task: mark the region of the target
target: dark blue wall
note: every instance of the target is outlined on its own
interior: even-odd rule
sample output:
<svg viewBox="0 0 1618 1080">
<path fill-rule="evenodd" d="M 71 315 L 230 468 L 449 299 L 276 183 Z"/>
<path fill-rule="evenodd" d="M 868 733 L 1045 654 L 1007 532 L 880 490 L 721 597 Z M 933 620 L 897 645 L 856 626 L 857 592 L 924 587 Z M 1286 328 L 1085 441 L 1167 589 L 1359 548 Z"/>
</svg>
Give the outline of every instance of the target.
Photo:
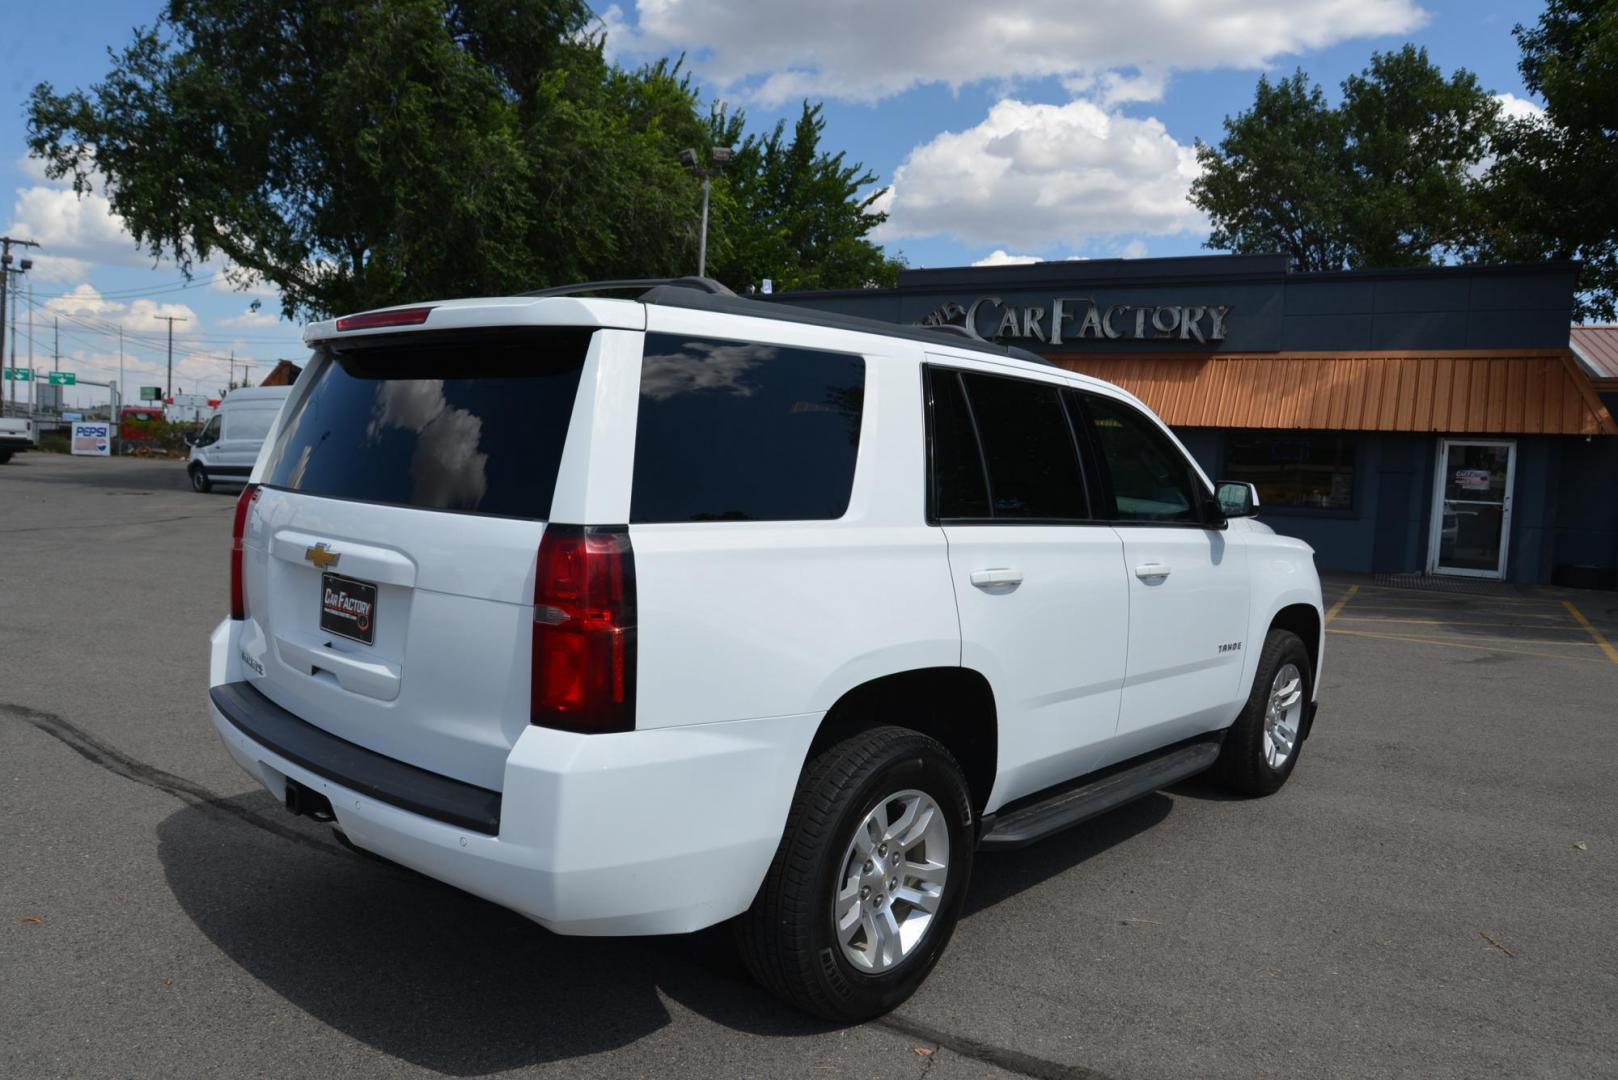
<svg viewBox="0 0 1618 1080">
<path fill-rule="evenodd" d="M 1618 567 L 1618 438 L 1596 436 L 1587 439 L 1569 438 L 1560 440 L 1561 462 L 1556 474 L 1558 498 L 1554 516 L 1555 562 L 1575 566 Z M 1618 416 L 1618 392 L 1601 395 L 1609 411 Z"/>
<path fill-rule="evenodd" d="M 1425 571 L 1430 541 L 1434 475 L 1440 436 L 1366 431 L 1355 436 L 1355 490 L 1352 510 L 1330 511 L 1280 507 L 1261 508 L 1260 518 L 1278 533 L 1303 539 L 1315 548 L 1320 569 L 1364 573 L 1419 573 Z M 1527 584 L 1549 584 L 1557 564 L 1618 566 L 1618 439 L 1518 436 L 1507 580 Z M 1220 478 L 1224 466 L 1225 430 L 1183 427 L 1176 432 L 1210 477 Z"/>
</svg>

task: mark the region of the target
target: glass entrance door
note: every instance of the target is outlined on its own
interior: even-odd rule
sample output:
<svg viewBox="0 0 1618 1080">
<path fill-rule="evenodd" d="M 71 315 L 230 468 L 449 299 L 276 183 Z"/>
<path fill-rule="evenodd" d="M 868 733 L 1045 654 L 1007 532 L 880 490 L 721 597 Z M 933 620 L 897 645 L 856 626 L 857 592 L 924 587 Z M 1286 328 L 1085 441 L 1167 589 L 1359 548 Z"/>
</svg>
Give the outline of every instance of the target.
<svg viewBox="0 0 1618 1080">
<path fill-rule="evenodd" d="M 1509 539 L 1516 443 L 1508 440 L 1443 440 L 1439 449 L 1428 571 L 1435 573 L 1500 579 L 1504 577 Z"/>
</svg>

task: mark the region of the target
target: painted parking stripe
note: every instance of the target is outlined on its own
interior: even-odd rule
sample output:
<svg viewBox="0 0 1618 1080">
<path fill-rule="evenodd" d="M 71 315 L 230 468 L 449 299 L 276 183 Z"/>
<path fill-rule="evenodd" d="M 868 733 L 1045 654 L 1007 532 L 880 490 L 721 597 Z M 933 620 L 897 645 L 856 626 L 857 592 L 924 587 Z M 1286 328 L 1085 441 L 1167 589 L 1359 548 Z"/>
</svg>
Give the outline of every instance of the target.
<svg viewBox="0 0 1618 1080">
<path fill-rule="evenodd" d="M 1360 590 L 1360 585 L 1350 585 L 1344 595 L 1337 600 L 1327 612 L 1324 619 L 1325 624 L 1329 625 L 1336 618 L 1343 608 Z"/>
<path fill-rule="evenodd" d="M 1618 664 L 1618 650 L 1584 614 L 1569 600 L 1561 601 L 1566 609 L 1573 617 L 1589 634 L 1593 640 L 1613 663 Z"/>
<path fill-rule="evenodd" d="M 1585 633 L 1581 626 L 1560 624 L 1483 621 L 1464 619 L 1398 618 L 1354 614 L 1356 615 L 1339 615 L 1339 620 L 1345 622 L 1360 622 L 1377 624 L 1511 628 L 1540 631 L 1554 631 L 1576 633 Z"/>
<path fill-rule="evenodd" d="M 1510 654 L 1524 655 L 1578 662 L 1607 663 L 1606 659 L 1489 645 L 1477 645 L 1415 636 L 1381 633 L 1332 627 L 1327 632 L 1334 634 L 1430 645 L 1441 647 Z"/>
</svg>

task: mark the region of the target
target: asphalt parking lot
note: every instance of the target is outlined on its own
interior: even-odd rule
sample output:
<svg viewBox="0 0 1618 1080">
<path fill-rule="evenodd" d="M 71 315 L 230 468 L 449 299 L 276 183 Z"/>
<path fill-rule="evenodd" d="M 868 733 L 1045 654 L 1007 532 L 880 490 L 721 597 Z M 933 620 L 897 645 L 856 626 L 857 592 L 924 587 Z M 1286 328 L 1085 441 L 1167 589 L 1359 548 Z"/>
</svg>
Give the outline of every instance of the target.
<svg viewBox="0 0 1618 1080">
<path fill-rule="evenodd" d="M 206 637 L 225 603 L 232 495 L 190 493 L 180 463 L 25 455 L 0 468 L 0 1068 L 4 1077 L 254 1075 L 1060 1077 L 1581 1077 L 1618 1075 L 1618 945 L 1610 912 L 1618 869 L 1618 594 L 1478 588 L 1462 594 L 1333 579 L 1322 714 L 1288 788 L 1267 801 L 1232 800 L 1198 781 L 1175 787 L 1024 852 L 979 856 L 967 915 L 943 961 L 919 994 L 887 1020 L 843 1030 L 806 1020 L 763 995 L 744 978 L 721 929 L 685 938 L 602 941 L 560 938 L 486 903 L 339 847 L 326 827 L 288 816 L 229 761 L 205 718 Z"/>
</svg>

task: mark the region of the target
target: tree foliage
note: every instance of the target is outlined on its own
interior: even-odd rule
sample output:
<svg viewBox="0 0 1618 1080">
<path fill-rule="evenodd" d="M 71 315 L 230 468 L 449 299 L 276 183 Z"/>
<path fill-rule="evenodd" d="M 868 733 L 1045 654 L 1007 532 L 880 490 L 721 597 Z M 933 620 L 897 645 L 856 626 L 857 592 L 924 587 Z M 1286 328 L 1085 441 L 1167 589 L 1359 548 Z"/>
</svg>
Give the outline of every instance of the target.
<svg viewBox="0 0 1618 1080">
<path fill-rule="evenodd" d="M 99 182 L 136 239 L 154 256 L 173 258 L 185 272 L 218 255 L 279 288 L 286 316 L 317 316 L 427 297 L 504 293 L 585 279 L 674 275 L 695 269 L 698 182 L 676 161 L 677 148 L 705 145 L 713 128 L 678 65 L 662 62 L 628 72 L 607 62 L 584 0 L 170 0 L 157 24 L 138 31 L 98 85 L 61 94 L 47 83 L 34 88 L 28 107 L 30 148 L 54 178 L 70 177 L 81 193 Z M 861 285 L 881 253 L 863 237 L 881 217 L 869 214 L 869 200 L 826 180 L 843 174 L 858 187 L 870 178 L 807 144 L 808 155 L 774 162 L 770 140 L 750 139 L 758 170 L 735 176 L 736 191 L 720 199 L 744 233 L 735 246 L 756 254 L 724 266 L 727 273 Z M 774 233 L 778 221 L 830 223 L 822 230 L 785 228 L 794 261 L 785 276 L 767 259 L 781 255 L 751 234 Z M 754 192 L 800 199 L 841 198 L 841 205 L 753 205 Z"/>
<path fill-rule="evenodd" d="M 883 191 L 872 187 L 877 177 L 859 165 L 848 165 L 843 154 L 824 151 L 820 145 L 825 126 L 821 105 L 805 102 L 788 140 L 784 119 L 766 135 L 749 135 L 737 143 L 744 117 L 717 108 L 710 116 L 711 141 L 716 145 L 735 145 L 733 160 L 727 169 L 724 199 L 716 212 L 719 238 L 714 264 L 722 280 L 757 285 L 769 277 L 777 288 L 798 290 L 895 285 L 903 261 L 888 257 L 864 236 L 888 217 L 872 207 Z"/>
<path fill-rule="evenodd" d="M 1464 68 L 1446 79 L 1422 50 L 1408 45 L 1396 52 L 1374 54 L 1368 69 L 1343 81 L 1341 102 L 1333 108 L 1302 71 L 1275 83 L 1261 77 L 1252 108 L 1225 120 L 1225 137 L 1218 147 L 1197 143 L 1202 174 L 1192 187 L 1192 202 L 1211 217 L 1210 247 L 1246 253 L 1285 251 L 1300 269 L 1426 265 L 1463 248 L 1473 236 L 1482 192 L 1478 169 L 1490 152 L 1499 106 Z"/>
<path fill-rule="evenodd" d="M 1487 223 L 1472 254 L 1491 259 L 1577 258 L 1582 261 L 1578 315 L 1611 321 L 1618 313 L 1618 202 L 1612 195 L 1618 172 L 1618 4 L 1608 0 L 1550 0 L 1536 27 L 1514 29 L 1522 51 L 1520 69 L 1527 87 L 1546 101 L 1545 115 L 1521 117 L 1503 124 L 1497 157 L 1488 172 Z"/>
</svg>

